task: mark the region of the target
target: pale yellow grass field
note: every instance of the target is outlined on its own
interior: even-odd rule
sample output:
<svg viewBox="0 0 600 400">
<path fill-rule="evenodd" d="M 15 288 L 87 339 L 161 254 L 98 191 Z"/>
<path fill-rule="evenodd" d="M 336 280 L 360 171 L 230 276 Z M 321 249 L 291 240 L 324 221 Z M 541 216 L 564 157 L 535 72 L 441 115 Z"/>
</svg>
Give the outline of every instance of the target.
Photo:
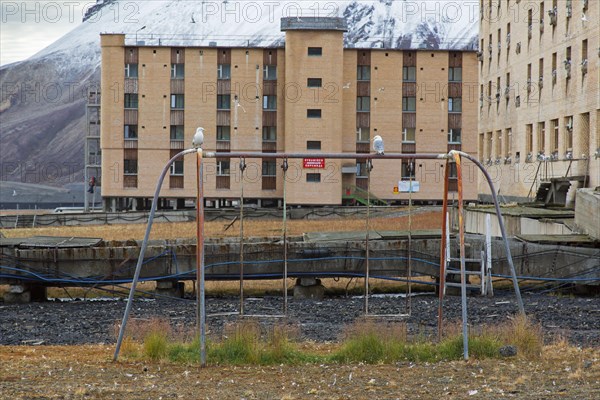
<svg viewBox="0 0 600 400">
<path fill-rule="evenodd" d="M 147 224 L 119 224 L 117 225 L 105 225 L 6 229 L 0 230 L 5 237 L 56 236 L 93 237 L 109 240 L 120 240 L 143 239 Z M 325 232 L 364 231 L 366 227 L 366 219 L 332 219 L 310 220 L 292 220 L 287 222 L 288 236 L 294 236 L 301 235 L 306 232 Z M 184 223 L 154 223 L 151 233 L 150 239 L 183 239 L 196 237 L 196 225 L 194 221 Z M 245 220 L 244 225 L 244 237 L 265 237 L 280 236 L 282 232 L 282 220 Z M 370 230 L 408 230 L 408 217 L 379 217 L 370 219 Z M 207 238 L 235 237 L 239 236 L 239 221 L 226 231 L 224 230 L 228 223 L 221 221 L 206 222 L 204 231 Z M 441 212 L 436 211 L 412 215 L 412 224 L 413 230 L 422 229 L 439 229 L 441 224 Z"/>
</svg>

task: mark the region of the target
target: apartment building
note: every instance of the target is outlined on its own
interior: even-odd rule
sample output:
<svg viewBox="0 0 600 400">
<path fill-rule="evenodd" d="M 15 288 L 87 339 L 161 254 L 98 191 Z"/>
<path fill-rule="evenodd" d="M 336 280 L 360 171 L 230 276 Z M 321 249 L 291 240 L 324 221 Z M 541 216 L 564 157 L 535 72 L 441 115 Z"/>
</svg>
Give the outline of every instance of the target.
<svg viewBox="0 0 600 400">
<path fill-rule="evenodd" d="M 599 1 L 583 0 L 481 0 L 479 69 L 480 86 L 478 154 L 496 182 L 499 192 L 508 200 L 521 201 L 534 198 L 539 187 L 546 182 L 556 183 L 556 189 L 567 190 L 569 180 L 573 187 L 595 187 L 600 185 L 600 118 L 599 65 L 600 55 Z M 481 181 L 479 191 L 483 198 L 489 191 Z M 557 198 L 547 198 L 552 202 L 562 202 Z M 571 200 L 574 194 L 572 189 L 568 195 Z"/>
<path fill-rule="evenodd" d="M 310 153 L 310 159 L 290 159 L 286 177 L 286 201 L 293 205 L 333 205 L 362 203 L 368 189 L 372 196 L 390 203 L 405 203 L 410 196 L 403 189 L 405 181 L 419 181 L 419 189 L 410 195 L 417 202 L 438 202 L 443 196 L 443 161 L 426 160 L 410 161 L 374 159 L 369 181 L 366 163 L 357 161 L 351 154 L 372 152 L 370 143 L 375 134 L 384 137 L 386 153 L 445 153 L 452 149 L 460 149 L 473 154 L 477 152 L 478 70 L 476 52 L 471 50 L 377 49 L 344 47 L 345 18 L 282 18 L 280 27 L 285 33 L 285 44 L 279 47 L 222 47 L 216 42 L 207 47 L 172 47 L 166 40 L 142 45 L 121 34 L 102 34 L 102 82 L 101 127 L 103 172 L 102 193 L 106 207 L 112 209 L 145 208 L 153 194 L 160 171 L 171 156 L 190 146 L 197 127 L 205 127 L 205 150 L 224 152 L 238 151 L 262 153 Z M 257 157 L 245 160 L 246 170 L 241 174 L 238 159 L 205 159 L 204 190 L 207 206 L 222 207 L 236 205 L 243 187 L 244 199 L 260 206 L 280 205 L 284 195 L 282 161 Z M 172 165 L 161 193 L 161 206 L 181 207 L 196 197 L 196 159 L 190 156 Z M 473 165 L 467 164 L 464 179 L 465 199 L 476 199 L 478 174 Z M 322 159 L 320 153 L 350 153 L 347 160 Z"/>
</svg>

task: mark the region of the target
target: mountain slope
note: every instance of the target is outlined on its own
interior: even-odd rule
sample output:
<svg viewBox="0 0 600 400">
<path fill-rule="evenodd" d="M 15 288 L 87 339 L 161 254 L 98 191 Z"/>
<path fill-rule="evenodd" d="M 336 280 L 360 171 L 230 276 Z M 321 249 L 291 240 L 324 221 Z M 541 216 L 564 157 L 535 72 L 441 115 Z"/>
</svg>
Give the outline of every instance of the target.
<svg viewBox="0 0 600 400">
<path fill-rule="evenodd" d="M 135 46 L 136 37 L 147 45 L 188 46 L 207 46 L 214 42 L 219 46 L 244 46 L 263 47 L 284 45 L 284 33 L 280 31 L 280 17 L 340 16 L 348 20 L 349 31 L 345 36 L 346 46 L 364 48 L 469 49 L 477 44 L 478 14 L 472 9 L 474 1 L 439 0 L 435 2 L 420 2 L 401 0 L 280 2 L 166 0 L 162 1 L 122 0 L 97 0 L 98 4 L 92 8 L 81 25 L 26 61 L 0 67 L 0 84 L 2 88 L 0 99 L 0 157 L 2 164 L 0 179 L 59 186 L 82 179 L 84 137 L 86 132 L 85 111 L 87 86 L 98 85 L 100 64 L 99 34 L 103 32 L 128 34 L 127 43 Z"/>
</svg>

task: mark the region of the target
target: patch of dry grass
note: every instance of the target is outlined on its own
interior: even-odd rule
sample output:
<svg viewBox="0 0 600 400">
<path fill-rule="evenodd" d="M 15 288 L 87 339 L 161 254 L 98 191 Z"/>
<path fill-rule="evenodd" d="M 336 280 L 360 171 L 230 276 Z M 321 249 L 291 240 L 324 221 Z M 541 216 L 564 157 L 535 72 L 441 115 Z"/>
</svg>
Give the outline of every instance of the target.
<svg viewBox="0 0 600 400">
<path fill-rule="evenodd" d="M 55 236 L 96 237 L 108 240 L 118 240 L 143 239 L 147 224 L 119 224 L 115 225 L 48 227 L 13 229 L 4 229 L 0 230 L 6 237 Z M 291 220 L 287 222 L 288 235 L 297 236 L 307 232 L 335 232 L 362 231 L 366 229 L 365 219 L 339 219 L 299 220 Z M 154 223 L 150 237 L 152 239 L 169 239 L 196 238 L 196 222 L 179 223 Z M 281 236 L 283 227 L 281 220 L 247 220 L 244 224 L 244 237 L 266 237 Z M 205 234 L 207 238 L 239 237 L 239 223 L 237 222 L 225 232 L 225 228 L 228 224 L 221 221 L 211 221 L 205 223 Z M 391 218 L 387 217 L 380 217 L 372 218 L 370 222 L 370 230 L 406 230 L 408 226 L 408 216 Z M 441 213 L 436 211 L 412 215 L 412 229 L 439 229 L 441 220 Z"/>
</svg>

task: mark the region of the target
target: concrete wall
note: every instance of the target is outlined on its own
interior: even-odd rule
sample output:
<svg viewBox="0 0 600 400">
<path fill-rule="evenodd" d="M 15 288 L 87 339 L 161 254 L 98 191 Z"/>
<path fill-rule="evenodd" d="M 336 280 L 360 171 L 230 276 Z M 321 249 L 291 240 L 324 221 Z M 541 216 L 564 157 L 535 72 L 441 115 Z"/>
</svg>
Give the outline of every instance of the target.
<svg viewBox="0 0 600 400">
<path fill-rule="evenodd" d="M 578 229 L 596 239 L 600 240 L 600 192 L 592 189 L 579 189 L 576 194 L 575 223 Z"/>
</svg>

